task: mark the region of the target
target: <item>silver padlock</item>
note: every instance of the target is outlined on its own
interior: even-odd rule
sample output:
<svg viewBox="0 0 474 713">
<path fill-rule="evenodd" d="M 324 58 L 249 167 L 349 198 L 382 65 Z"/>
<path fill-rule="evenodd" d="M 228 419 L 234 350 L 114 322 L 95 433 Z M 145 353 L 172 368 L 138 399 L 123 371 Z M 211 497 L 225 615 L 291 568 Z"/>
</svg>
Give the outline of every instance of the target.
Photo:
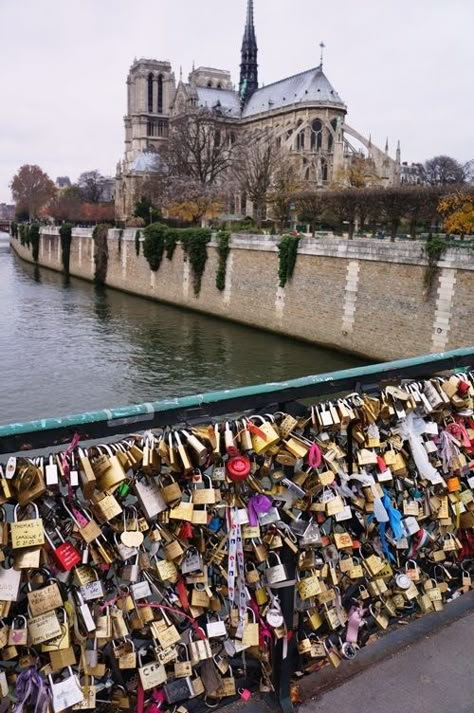
<svg viewBox="0 0 474 713">
<path fill-rule="evenodd" d="M 79 590 L 75 590 L 75 595 L 77 602 L 77 610 L 87 632 L 90 633 L 96 630 L 96 625 L 88 604 L 84 601 L 84 597 Z"/>
<path fill-rule="evenodd" d="M 218 617 L 217 620 L 210 621 L 208 617 L 206 625 L 207 635 L 209 639 L 227 636 L 227 630 L 224 621 Z"/>
<path fill-rule="evenodd" d="M 265 573 L 267 583 L 271 586 L 271 585 L 286 581 L 288 578 L 286 568 L 281 562 L 279 555 L 275 552 L 271 551 L 268 556 L 267 563 L 270 564 L 270 558 L 273 557 L 279 564 L 272 566 L 267 566 Z"/>
<path fill-rule="evenodd" d="M 45 469 L 45 479 L 46 485 L 50 486 L 54 486 L 59 484 L 59 476 L 57 464 L 54 462 L 53 455 L 49 455 L 49 461 Z"/>
<path fill-rule="evenodd" d="M 96 579 L 84 585 L 80 585 L 79 591 L 85 601 L 92 601 L 98 599 L 104 598 L 104 591 L 101 579 L 99 581 L 98 573 L 94 571 Z"/>
<path fill-rule="evenodd" d="M 184 559 L 181 564 L 181 570 L 183 574 L 189 574 L 195 572 L 202 571 L 203 565 L 202 558 L 198 550 L 194 547 L 190 547 L 185 551 Z"/>
<path fill-rule="evenodd" d="M 121 578 L 126 582 L 131 583 L 135 583 L 138 579 L 140 571 L 139 562 L 139 553 L 137 552 L 133 562 L 125 565 L 123 568 Z"/>
</svg>

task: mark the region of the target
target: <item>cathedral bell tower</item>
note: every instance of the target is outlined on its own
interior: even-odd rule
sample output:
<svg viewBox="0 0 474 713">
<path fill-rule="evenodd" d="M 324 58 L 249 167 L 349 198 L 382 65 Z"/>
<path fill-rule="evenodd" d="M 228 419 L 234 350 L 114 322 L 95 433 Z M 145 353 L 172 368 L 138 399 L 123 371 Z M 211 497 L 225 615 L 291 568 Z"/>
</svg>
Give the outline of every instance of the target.
<svg viewBox="0 0 474 713">
<path fill-rule="evenodd" d="M 258 64 L 257 60 L 258 50 L 254 22 L 254 13 L 253 0 L 248 0 L 246 22 L 243 39 L 241 53 L 241 66 L 239 94 L 243 106 L 258 87 Z"/>
</svg>

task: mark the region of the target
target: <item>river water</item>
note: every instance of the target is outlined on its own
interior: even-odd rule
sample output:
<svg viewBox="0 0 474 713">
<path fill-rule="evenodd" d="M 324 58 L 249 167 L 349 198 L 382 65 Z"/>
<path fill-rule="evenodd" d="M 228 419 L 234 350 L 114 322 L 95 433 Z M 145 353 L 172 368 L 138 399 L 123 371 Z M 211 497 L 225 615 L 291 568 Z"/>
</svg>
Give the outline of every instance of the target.
<svg viewBox="0 0 474 713">
<path fill-rule="evenodd" d="M 225 321 L 133 296 L 110 289 L 99 289 L 89 283 L 73 278 L 68 284 L 61 274 L 23 262 L 10 250 L 7 235 L 0 235 L 0 423 L 61 415 L 271 381 L 275 381 L 360 365 L 360 359 Z"/>
</svg>

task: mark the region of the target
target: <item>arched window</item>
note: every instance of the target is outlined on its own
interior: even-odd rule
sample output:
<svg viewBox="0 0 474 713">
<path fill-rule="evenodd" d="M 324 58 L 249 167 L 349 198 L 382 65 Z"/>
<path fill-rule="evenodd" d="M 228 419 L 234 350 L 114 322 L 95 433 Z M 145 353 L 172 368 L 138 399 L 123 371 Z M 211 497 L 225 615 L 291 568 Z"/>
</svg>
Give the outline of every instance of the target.
<svg viewBox="0 0 474 713">
<path fill-rule="evenodd" d="M 304 129 L 298 133 L 296 141 L 296 149 L 299 150 L 304 150 L 305 146 L 305 133 Z"/>
<path fill-rule="evenodd" d="M 311 150 L 320 150 L 322 146 L 322 125 L 321 120 L 317 119 L 312 122 L 311 143 Z"/>
<path fill-rule="evenodd" d="M 330 123 L 333 130 L 328 129 L 328 152 L 331 152 L 333 148 L 334 138 L 337 128 L 337 119 L 333 119 Z"/>
<path fill-rule="evenodd" d="M 148 112 L 152 113 L 153 111 L 153 75 L 150 73 L 148 76 Z"/>
<path fill-rule="evenodd" d="M 322 180 L 323 182 L 327 182 L 328 178 L 328 167 L 327 162 L 323 159 L 322 158 L 321 164 Z"/>
<path fill-rule="evenodd" d="M 212 86 L 212 81 L 208 81 L 208 85 L 207 83 L 208 88 L 212 88 L 213 84 Z"/>
<path fill-rule="evenodd" d="M 158 77 L 158 87 L 157 108 L 157 112 L 160 114 L 164 113 L 163 112 L 163 76 L 160 74 Z"/>
</svg>

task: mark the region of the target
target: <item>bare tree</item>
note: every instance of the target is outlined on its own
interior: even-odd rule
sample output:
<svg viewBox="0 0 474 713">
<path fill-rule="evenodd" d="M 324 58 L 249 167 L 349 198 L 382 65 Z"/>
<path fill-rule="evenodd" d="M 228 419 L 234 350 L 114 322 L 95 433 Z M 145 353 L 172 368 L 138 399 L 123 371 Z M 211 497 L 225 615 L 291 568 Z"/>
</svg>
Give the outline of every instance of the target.
<svg viewBox="0 0 474 713">
<path fill-rule="evenodd" d="M 160 153 L 160 158 L 166 169 L 166 173 L 171 176 L 187 177 L 206 185 L 212 185 L 219 181 L 230 168 L 234 151 L 236 147 L 236 138 L 233 124 L 222 119 L 216 112 L 203 109 L 181 115 L 173 119 L 170 129 L 169 141 Z"/>
<path fill-rule="evenodd" d="M 38 165 L 23 165 L 13 178 L 10 185 L 13 198 L 16 203 L 16 209 L 17 213 L 22 212 L 28 213 L 28 218 L 36 217 L 41 209 L 52 199 L 56 192 L 56 188 L 53 182 L 45 172 Z"/>
<path fill-rule="evenodd" d="M 82 200 L 89 203 L 98 203 L 101 201 L 104 189 L 104 185 L 106 180 L 104 176 L 97 170 L 90 170 L 92 171 L 83 172 L 79 177 L 77 182 L 80 192 Z"/>
<path fill-rule="evenodd" d="M 426 182 L 432 185 L 464 184 L 466 180 L 466 167 L 462 165 L 454 158 L 444 155 L 439 155 L 425 162 L 424 167 L 424 173 Z"/>
<path fill-rule="evenodd" d="M 323 205 L 324 199 L 322 191 L 317 191 L 315 190 L 296 193 L 293 197 L 298 213 L 299 220 L 309 224 L 313 237 L 315 234 L 317 224 L 320 223 L 323 210 Z"/>
<path fill-rule="evenodd" d="M 280 158 L 276 163 L 274 169 L 271 188 L 268 197 L 269 203 L 272 205 L 273 213 L 280 231 L 285 231 L 289 220 L 291 207 L 294 203 L 294 196 L 301 187 L 301 181 L 297 167 L 290 156 L 286 157 L 280 156 Z"/>
<path fill-rule="evenodd" d="M 259 229 L 265 214 L 265 209 L 269 192 L 276 168 L 281 162 L 281 150 L 277 148 L 268 131 L 262 131 L 255 137 L 239 147 L 234 161 L 233 170 L 236 181 L 241 191 L 245 193 L 252 202 L 254 206 L 256 224 Z"/>
</svg>

